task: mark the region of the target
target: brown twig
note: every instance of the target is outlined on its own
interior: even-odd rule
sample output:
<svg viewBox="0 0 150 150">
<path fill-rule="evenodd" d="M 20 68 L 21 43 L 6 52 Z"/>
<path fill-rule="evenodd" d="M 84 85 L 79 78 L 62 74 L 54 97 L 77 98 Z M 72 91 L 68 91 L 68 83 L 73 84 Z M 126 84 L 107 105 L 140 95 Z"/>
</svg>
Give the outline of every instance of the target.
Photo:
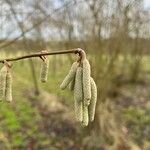
<svg viewBox="0 0 150 150">
<path fill-rule="evenodd" d="M 75 48 L 77 49 L 64 50 L 58 51 L 49 52 L 45 52 L 41 53 L 42 52 L 27 55 L 17 57 L 13 58 L 9 58 L 1 60 L 0 59 L 0 63 L 4 63 L 5 61 L 10 62 L 11 61 L 15 61 L 19 60 L 26 59 L 33 57 L 39 57 L 49 55 L 65 54 L 74 53 L 74 54 L 78 54 L 80 58 L 81 57 L 82 57 L 83 50 L 79 48 Z"/>
</svg>

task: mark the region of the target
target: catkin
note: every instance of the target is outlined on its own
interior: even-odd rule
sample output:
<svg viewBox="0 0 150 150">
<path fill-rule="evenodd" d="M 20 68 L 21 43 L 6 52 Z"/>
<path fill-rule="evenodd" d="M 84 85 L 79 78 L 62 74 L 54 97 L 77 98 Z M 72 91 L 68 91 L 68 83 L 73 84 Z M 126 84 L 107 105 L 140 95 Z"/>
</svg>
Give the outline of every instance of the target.
<svg viewBox="0 0 150 150">
<path fill-rule="evenodd" d="M 83 87 L 84 99 L 84 103 L 85 105 L 89 105 L 90 104 L 91 94 L 91 85 L 90 80 L 91 70 L 89 62 L 87 59 L 84 59 L 83 62 Z"/>
<path fill-rule="evenodd" d="M 81 100 L 80 102 L 76 100 L 75 101 L 75 112 L 76 120 L 80 122 L 84 121 L 83 120 L 83 103 Z"/>
<path fill-rule="evenodd" d="M 6 80 L 7 67 L 5 66 L 4 65 L 0 71 L 0 100 L 4 100 L 3 99 L 5 95 L 5 92 Z"/>
<path fill-rule="evenodd" d="M 45 58 L 47 59 L 44 59 L 43 63 L 42 61 L 41 72 L 40 76 L 41 82 L 46 82 L 47 80 L 48 73 L 49 65 L 49 59 Z"/>
<path fill-rule="evenodd" d="M 83 90 L 82 79 L 83 69 L 80 67 L 78 67 L 76 73 L 75 81 L 74 92 L 74 97 L 75 101 L 78 101 L 79 102 L 83 100 Z"/>
<path fill-rule="evenodd" d="M 82 104 L 83 96 L 83 92 L 82 88 L 83 90 L 82 83 L 82 77 L 83 69 L 80 67 L 78 67 L 76 73 L 75 80 L 74 93 L 75 107 L 75 113 L 77 121 L 82 122 L 83 118 L 83 102 Z"/>
<path fill-rule="evenodd" d="M 5 98 L 7 102 L 11 102 L 12 100 L 12 79 L 11 72 L 9 71 L 7 71 L 6 78 L 6 83 L 5 94 Z"/>
<path fill-rule="evenodd" d="M 83 118 L 82 125 L 84 126 L 88 126 L 89 121 L 88 110 L 88 106 L 83 104 Z"/>
<path fill-rule="evenodd" d="M 91 99 L 89 107 L 89 117 L 90 121 L 93 121 L 94 120 L 95 112 L 96 105 L 97 99 L 97 87 L 95 83 L 95 82 L 91 76 Z"/>
<path fill-rule="evenodd" d="M 75 76 L 74 79 L 70 82 L 69 87 L 69 88 L 72 92 L 74 90 L 75 82 Z"/>
<path fill-rule="evenodd" d="M 78 62 L 74 62 L 71 67 L 70 71 L 69 72 L 63 81 L 60 86 L 61 89 L 65 89 L 73 79 L 75 76 L 78 65 L 79 65 Z"/>
</svg>

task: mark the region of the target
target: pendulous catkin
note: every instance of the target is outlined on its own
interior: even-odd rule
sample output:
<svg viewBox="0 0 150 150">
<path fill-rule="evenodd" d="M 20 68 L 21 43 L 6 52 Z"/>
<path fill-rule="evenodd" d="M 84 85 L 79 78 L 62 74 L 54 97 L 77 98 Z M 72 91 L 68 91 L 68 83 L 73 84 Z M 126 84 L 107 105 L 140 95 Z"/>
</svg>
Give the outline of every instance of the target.
<svg viewBox="0 0 150 150">
<path fill-rule="evenodd" d="M 88 126 L 89 122 L 94 120 L 96 103 L 97 99 L 97 88 L 95 83 L 92 77 L 91 76 L 91 68 L 89 62 L 86 58 L 86 56 L 85 52 L 82 52 L 82 56 L 78 61 L 78 62 L 73 63 L 73 64 L 68 74 L 65 78 L 60 86 L 61 89 L 65 89 L 69 84 L 69 89 L 72 91 L 74 91 L 74 100 L 75 116 L 77 121 L 82 122 L 80 123 L 84 126 Z"/>
<path fill-rule="evenodd" d="M 74 90 L 75 82 L 75 76 L 73 79 L 69 84 L 69 88 L 72 92 Z"/>
<path fill-rule="evenodd" d="M 63 81 L 60 86 L 61 89 L 65 89 L 74 78 L 76 73 L 77 68 L 79 64 L 78 62 L 74 62 L 71 67 L 71 68 L 69 72 Z"/>
<path fill-rule="evenodd" d="M 6 76 L 6 81 L 5 94 L 5 98 L 7 102 L 11 102 L 12 100 L 12 78 L 11 73 L 8 69 Z"/>
<path fill-rule="evenodd" d="M 84 126 L 88 126 L 89 121 L 88 110 L 88 106 L 83 104 L 83 118 L 82 125 Z"/>
<path fill-rule="evenodd" d="M 84 103 L 85 105 L 89 105 L 90 104 L 91 96 L 91 85 L 90 80 L 91 72 L 91 68 L 88 60 L 86 59 L 84 59 L 83 62 L 83 87 L 84 99 Z"/>
<path fill-rule="evenodd" d="M 80 122 L 84 121 L 83 120 L 83 103 L 84 102 L 80 101 L 75 100 L 75 112 L 76 120 Z"/>
<path fill-rule="evenodd" d="M 77 121 L 82 122 L 83 118 L 83 101 L 82 103 L 83 97 L 83 92 L 82 81 L 82 77 L 83 69 L 80 67 L 78 67 L 76 73 L 75 79 L 74 94 L 75 108 L 75 114 Z"/>
<path fill-rule="evenodd" d="M 91 76 L 91 81 L 90 79 L 91 83 L 91 99 L 89 107 L 89 120 L 92 121 L 94 120 L 95 112 L 96 105 L 97 99 L 97 87 L 95 83 L 95 82 Z"/>
<path fill-rule="evenodd" d="M 41 82 L 46 82 L 47 80 L 48 73 L 49 67 L 49 59 L 47 58 L 46 57 L 42 63 L 41 70 L 40 78 Z"/>
<path fill-rule="evenodd" d="M 5 95 L 6 79 L 7 69 L 8 68 L 4 65 L 0 71 L 0 100 L 3 100 Z"/>
<path fill-rule="evenodd" d="M 76 73 L 75 80 L 74 93 L 74 97 L 75 101 L 78 101 L 79 102 L 83 100 L 83 85 L 82 81 L 83 69 L 80 67 L 78 67 Z"/>
</svg>

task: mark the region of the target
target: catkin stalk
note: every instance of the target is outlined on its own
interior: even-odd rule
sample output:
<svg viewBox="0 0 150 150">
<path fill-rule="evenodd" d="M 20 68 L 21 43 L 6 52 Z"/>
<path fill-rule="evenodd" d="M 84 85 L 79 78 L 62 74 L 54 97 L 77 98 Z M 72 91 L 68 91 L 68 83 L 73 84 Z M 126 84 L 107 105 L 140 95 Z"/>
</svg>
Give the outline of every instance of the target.
<svg viewBox="0 0 150 150">
<path fill-rule="evenodd" d="M 49 59 L 45 58 L 47 59 L 44 59 L 43 63 L 42 61 L 41 72 L 40 76 L 41 82 L 46 82 L 47 80 L 48 73 L 49 67 Z"/>
<path fill-rule="evenodd" d="M 5 98 L 7 102 L 11 102 L 12 100 L 12 79 L 11 72 L 9 71 L 7 71 L 6 78 L 6 83 L 5 94 Z"/>
<path fill-rule="evenodd" d="M 0 101 L 4 99 L 5 93 L 6 81 L 7 67 L 5 66 L 4 65 L 0 71 Z"/>
<path fill-rule="evenodd" d="M 65 89 L 73 79 L 75 76 L 78 65 L 79 65 L 78 62 L 74 62 L 71 67 L 70 71 L 69 72 L 63 81 L 60 86 L 61 89 Z"/>
<path fill-rule="evenodd" d="M 83 118 L 82 125 L 84 126 L 88 126 L 89 121 L 88 110 L 88 106 L 83 104 Z"/>
<path fill-rule="evenodd" d="M 83 62 L 83 87 L 84 99 L 84 103 L 85 105 L 89 105 L 90 104 L 91 94 L 91 83 L 90 82 L 91 70 L 89 62 L 87 59 L 84 59 Z"/>
<path fill-rule="evenodd" d="M 89 117 L 90 121 L 93 121 L 94 120 L 95 112 L 96 105 L 97 99 L 97 87 L 94 80 L 93 79 L 92 77 L 91 79 L 91 99 L 89 107 Z"/>
</svg>

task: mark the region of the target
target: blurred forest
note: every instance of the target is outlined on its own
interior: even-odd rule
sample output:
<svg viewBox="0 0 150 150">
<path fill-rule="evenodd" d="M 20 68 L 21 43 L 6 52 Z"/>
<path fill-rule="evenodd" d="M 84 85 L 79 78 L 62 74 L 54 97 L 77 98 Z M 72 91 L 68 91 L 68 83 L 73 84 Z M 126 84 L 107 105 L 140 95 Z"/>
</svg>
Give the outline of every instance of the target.
<svg viewBox="0 0 150 150">
<path fill-rule="evenodd" d="M 62 91 L 58 88 L 67 73 L 72 63 L 76 58 L 72 55 L 61 55 L 49 56 L 50 64 L 48 82 L 44 84 L 39 82 L 39 73 L 41 62 L 39 58 L 18 61 L 14 62 L 12 67 L 13 77 L 13 103 L 0 102 L 0 150 L 150 150 L 150 52 L 150 6 L 145 6 L 144 0 L 47 0 L 0 0 L 0 59 L 19 56 L 40 51 L 46 49 L 50 51 L 61 50 L 80 47 L 85 50 L 92 67 L 92 75 L 96 82 L 98 89 L 98 97 L 95 120 L 88 127 L 84 128 L 76 122 L 73 109 L 73 94 L 68 90 Z"/>
</svg>

